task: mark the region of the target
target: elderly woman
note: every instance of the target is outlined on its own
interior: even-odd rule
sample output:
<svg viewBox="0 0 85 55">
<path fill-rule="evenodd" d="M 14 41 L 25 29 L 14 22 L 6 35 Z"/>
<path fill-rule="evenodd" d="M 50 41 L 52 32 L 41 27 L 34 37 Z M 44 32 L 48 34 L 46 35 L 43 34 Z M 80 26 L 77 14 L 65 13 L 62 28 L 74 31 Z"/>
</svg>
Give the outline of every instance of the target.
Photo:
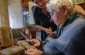
<svg viewBox="0 0 85 55">
<path fill-rule="evenodd" d="M 57 31 L 57 33 L 62 33 L 59 35 L 61 36 L 56 39 L 53 39 L 51 36 L 47 38 L 48 41 L 46 43 L 43 48 L 44 48 L 44 51 L 45 55 L 57 55 L 62 52 L 63 53 L 65 53 L 62 55 L 66 54 L 64 55 L 78 55 L 85 54 L 85 18 L 82 16 L 77 16 L 76 12 L 75 14 L 74 6 L 71 0 L 50 0 L 48 4 L 47 5 L 47 10 L 49 11 L 53 21 L 59 28 Z M 32 54 L 36 55 L 40 55 L 43 53 L 39 50 L 29 50 L 27 51 L 28 55 L 34 55 Z M 40 45 L 40 41 L 36 40 L 31 40 L 34 41 L 34 46 L 35 46 L 39 47 Z M 51 41 L 48 40 L 52 39 L 51 40 Z"/>
</svg>

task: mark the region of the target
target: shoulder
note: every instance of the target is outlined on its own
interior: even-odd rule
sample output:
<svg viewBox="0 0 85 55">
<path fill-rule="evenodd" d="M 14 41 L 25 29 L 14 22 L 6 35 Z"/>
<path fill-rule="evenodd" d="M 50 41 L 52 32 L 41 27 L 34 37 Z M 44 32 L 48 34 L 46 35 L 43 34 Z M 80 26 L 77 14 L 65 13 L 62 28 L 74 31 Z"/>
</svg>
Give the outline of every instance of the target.
<svg viewBox="0 0 85 55">
<path fill-rule="evenodd" d="M 82 29 L 85 29 L 85 18 L 82 16 L 81 16 L 79 17 L 70 24 L 65 27 L 63 31 L 62 36 L 68 36 L 68 38 L 70 34 L 70 36 L 74 35 L 80 31 L 84 32 L 83 31 Z M 69 33 L 69 31 L 70 31 L 70 32 Z"/>
<path fill-rule="evenodd" d="M 84 29 L 85 31 L 85 18 L 81 16 L 80 17 L 73 21 L 72 23 L 65 27 L 62 34 L 67 36 L 67 34 L 71 36 L 75 36 L 79 31 L 84 32 L 85 32 Z M 69 31 L 70 31 L 70 32 L 69 33 Z"/>
<path fill-rule="evenodd" d="M 36 5 L 33 9 L 33 13 L 35 14 L 39 13 L 41 9 L 37 6 Z"/>
<path fill-rule="evenodd" d="M 81 15 L 82 16 L 80 16 L 75 20 L 71 23 L 73 24 L 78 25 L 81 24 L 79 25 L 84 24 L 85 24 L 85 17 Z"/>
<path fill-rule="evenodd" d="M 80 16 L 76 19 L 70 24 L 67 26 L 71 26 L 71 27 L 83 24 L 85 24 L 85 17 L 83 17 L 82 15 Z"/>
</svg>

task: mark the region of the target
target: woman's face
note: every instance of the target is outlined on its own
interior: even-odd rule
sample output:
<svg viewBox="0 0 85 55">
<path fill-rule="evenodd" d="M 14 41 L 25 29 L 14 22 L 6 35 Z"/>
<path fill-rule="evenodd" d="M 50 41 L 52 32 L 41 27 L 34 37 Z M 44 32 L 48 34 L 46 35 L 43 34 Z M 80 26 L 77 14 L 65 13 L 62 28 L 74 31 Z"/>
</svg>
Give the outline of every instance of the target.
<svg viewBox="0 0 85 55">
<path fill-rule="evenodd" d="M 41 8 L 45 8 L 46 6 L 47 0 L 34 0 L 34 2 L 37 6 Z"/>
<path fill-rule="evenodd" d="M 51 16 L 51 17 L 54 23 L 58 26 L 65 20 L 65 16 L 62 10 L 58 10 L 58 11 L 53 10 L 53 12 L 52 10 L 50 14 Z"/>
</svg>

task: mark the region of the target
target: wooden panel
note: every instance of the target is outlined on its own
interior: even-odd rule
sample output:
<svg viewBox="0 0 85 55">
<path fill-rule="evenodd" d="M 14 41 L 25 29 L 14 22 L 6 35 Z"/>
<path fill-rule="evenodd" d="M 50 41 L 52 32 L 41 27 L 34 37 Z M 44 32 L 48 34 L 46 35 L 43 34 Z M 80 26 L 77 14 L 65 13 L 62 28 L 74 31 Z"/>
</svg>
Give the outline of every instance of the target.
<svg viewBox="0 0 85 55">
<path fill-rule="evenodd" d="M 79 5 L 85 9 L 85 2 L 78 4 Z"/>
<path fill-rule="evenodd" d="M 12 33 L 11 28 L 7 27 L 2 27 L 0 28 L 1 36 L 1 47 L 7 47 L 13 45 L 14 45 L 14 43 Z"/>
<path fill-rule="evenodd" d="M 11 45 L 10 38 L 9 29 L 4 27 L 2 27 L 0 28 L 1 34 L 1 38 L 2 36 L 1 40 L 1 44 L 2 46 L 6 46 Z"/>
<path fill-rule="evenodd" d="M 29 2 L 30 1 L 32 0 L 22 0 L 22 4 L 25 4 Z"/>
</svg>

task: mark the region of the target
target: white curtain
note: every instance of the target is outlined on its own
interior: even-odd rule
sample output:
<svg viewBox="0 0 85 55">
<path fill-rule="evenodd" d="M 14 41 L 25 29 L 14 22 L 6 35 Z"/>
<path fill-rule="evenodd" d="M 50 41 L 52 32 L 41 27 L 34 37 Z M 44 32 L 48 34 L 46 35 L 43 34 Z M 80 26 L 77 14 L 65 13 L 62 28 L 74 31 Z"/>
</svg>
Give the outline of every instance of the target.
<svg viewBox="0 0 85 55">
<path fill-rule="evenodd" d="M 11 28 L 22 28 L 23 26 L 23 18 L 22 11 L 21 0 L 8 0 L 8 5 L 9 15 L 9 19 Z"/>
</svg>

